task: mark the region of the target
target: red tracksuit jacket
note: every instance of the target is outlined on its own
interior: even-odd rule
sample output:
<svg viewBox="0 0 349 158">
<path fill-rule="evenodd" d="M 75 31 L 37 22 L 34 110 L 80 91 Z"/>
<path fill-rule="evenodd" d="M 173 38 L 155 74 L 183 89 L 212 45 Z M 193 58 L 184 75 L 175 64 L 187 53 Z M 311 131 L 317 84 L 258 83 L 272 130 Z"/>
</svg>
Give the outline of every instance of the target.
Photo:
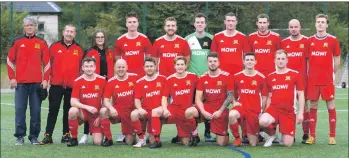
<svg viewBox="0 0 349 158">
<path fill-rule="evenodd" d="M 107 74 L 106 78 L 109 79 L 113 77 L 114 75 L 114 60 L 113 51 L 111 49 L 107 49 L 109 50 L 106 50 L 106 54 L 107 68 Z M 87 50 L 86 49 L 84 57 L 92 57 L 96 59 L 96 73 L 99 74 L 100 74 L 100 57 L 97 49 L 93 48 L 91 48 Z"/>
</svg>

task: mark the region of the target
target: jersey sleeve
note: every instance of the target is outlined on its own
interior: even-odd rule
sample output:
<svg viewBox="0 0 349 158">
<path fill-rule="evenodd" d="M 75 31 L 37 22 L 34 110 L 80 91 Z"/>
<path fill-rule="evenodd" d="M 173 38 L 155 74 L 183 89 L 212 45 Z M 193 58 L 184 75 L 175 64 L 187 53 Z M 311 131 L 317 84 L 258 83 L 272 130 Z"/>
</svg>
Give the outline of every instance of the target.
<svg viewBox="0 0 349 158">
<path fill-rule="evenodd" d="M 16 55 L 16 42 L 14 41 L 9 50 L 7 58 L 7 64 L 6 64 L 8 72 L 8 76 L 10 80 L 15 79 L 15 71 Z"/>
<path fill-rule="evenodd" d="M 263 96 L 267 96 L 268 94 L 267 82 L 266 78 L 262 78 L 261 81 L 260 87 L 261 95 Z"/>
<path fill-rule="evenodd" d="M 104 92 L 104 98 L 106 98 L 110 99 L 112 97 L 113 83 L 114 82 L 108 82 L 106 85 Z"/>
<path fill-rule="evenodd" d="M 229 74 L 227 77 L 228 81 L 227 79 L 227 91 L 233 91 L 235 90 L 234 86 L 235 88 L 234 84 L 234 80 L 232 79 L 234 79 L 233 75 Z"/>
<path fill-rule="evenodd" d="M 187 41 L 183 40 L 183 42 L 182 42 L 184 46 L 183 51 L 184 56 L 190 56 L 191 52 L 189 45 Z"/>
<path fill-rule="evenodd" d="M 79 84 L 80 86 L 79 81 L 74 81 L 73 85 L 71 98 L 74 98 L 79 99 L 80 93 L 80 88 Z"/>
<path fill-rule="evenodd" d="M 158 45 L 158 41 L 155 41 L 152 47 L 151 48 L 151 53 L 150 53 L 152 57 L 157 58 L 159 58 Z"/>
<path fill-rule="evenodd" d="M 265 81 L 266 83 L 266 90 L 268 94 L 271 93 L 271 89 L 270 76 L 267 76 Z"/>
<path fill-rule="evenodd" d="M 45 41 L 43 41 L 42 44 L 42 57 L 41 59 L 44 66 L 44 69 L 43 74 L 44 72 L 43 80 L 49 81 L 50 73 L 51 69 L 50 58 L 49 50 L 47 45 Z"/>
<path fill-rule="evenodd" d="M 203 88 L 203 86 L 204 82 L 203 84 L 203 79 L 201 76 L 198 80 L 197 87 L 196 85 L 196 90 L 201 91 L 203 91 L 204 86 Z"/>
<path fill-rule="evenodd" d="M 210 51 L 211 49 L 211 52 L 217 52 L 218 47 L 218 43 L 216 42 L 217 38 L 217 36 L 214 36 L 212 40 Z"/>
<path fill-rule="evenodd" d="M 144 51 L 146 55 L 151 55 L 151 54 L 152 45 L 149 39 L 147 38 L 145 38 L 144 41 Z"/>
<path fill-rule="evenodd" d="M 118 38 L 115 42 L 114 47 L 114 56 L 121 56 L 122 55 L 121 42 Z"/>
<path fill-rule="evenodd" d="M 340 44 L 338 40 L 339 39 L 334 39 L 333 55 L 334 56 L 340 56 Z"/>
<path fill-rule="evenodd" d="M 276 36 L 276 50 L 282 49 L 281 48 L 281 37 L 280 36 Z"/>
<path fill-rule="evenodd" d="M 302 78 L 300 74 L 298 73 L 296 73 L 296 80 L 295 85 L 296 83 L 296 89 L 299 90 L 304 90 L 304 86 Z"/>
<path fill-rule="evenodd" d="M 251 48 L 247 37 L 245 36 L 243 40 L 243 44 L 242 49 L 243 47 L 243 53 L 246 53 L 251 52 Z"/>
<path fill-rule="evenodd" d="M 141 83 L 142 82 L 138 82 L 137 84 L 136 82 L 135 91 L 135 96 L 134 94 L 135 99 L 141 99 L 143 95 L 143 93 L 142 89 L 144 88 Z"/>
<path fill-rule="evenodd" d="M 162 91 L 162 96 L 168 97 L 170 94 L 170 89 L 168 85 L 170 85 L 168 83 L 170 82 L 168 80 L 164 79 L 163 82 L 163 86 L 164 84 Z"/>
</svg>

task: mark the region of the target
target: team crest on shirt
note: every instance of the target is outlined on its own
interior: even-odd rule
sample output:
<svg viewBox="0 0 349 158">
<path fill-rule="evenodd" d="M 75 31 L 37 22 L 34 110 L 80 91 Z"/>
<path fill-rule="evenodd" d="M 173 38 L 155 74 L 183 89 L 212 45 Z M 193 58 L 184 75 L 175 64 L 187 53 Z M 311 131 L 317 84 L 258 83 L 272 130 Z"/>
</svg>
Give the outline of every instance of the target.
<svg viewBox="0 0 349 158">
<path fill-rule="evenodd" d="M 328 47 L 328 43 L 326 41 L 323 46 L 324 47 Z"/>
<path fill-rule="evenodd" d="M 268 40 L 267 43 L 267 45 L 272 45 L 272 41 L 270 40 Z"/>
<path fill-rule="evenodd" d="M 118 84 L 117 86 L 116 84 L 115 88 L 119 88 Z"/>
<path fill-rule="evenodd" d="M 36 49 L 40 49 L 40 44 L 36 43 L 35 42 L 35 47 Z"/>
<path fill-rule="evenodd" d="M 174 48 L 179 48 L 179 44 L 175 44 Z"/>
<path fill-rule="evenodd" d="M 133 87 L 134 86 L 133 82 L 128 82 L 129 87 Z"/>
<path fill-rule="evenodd" d="M 157 82 L 156 85 L 156 87 L 161 87 L 161 83 L 159 82 Z"/>
<path fill-rule="evenodd" d="M 304 44 L 300 44 L 300 48 L 304 48 Z"/>
<path fill-rule="evenodd" d="M 95 89 L 94 87 L 95 90 L 99 90 L 99 85 L 95 85 Z"/>
<path fill-rule="evenodd" d="M 140 42 L 136 42 L 136 46 L 141 46 L 141 43 Z"/>
<path fill-rule="evenodd" d="M 190 80 L 186 80 L 186 85 L 191 85 L 191 81 Z"/>
<path fill-rule="evenodd" d="M 239 44 L 238 41 L 239 40 L 234 40 L 233 44 Z"/>
<path fill-rule="evenodd" d="M 204 42 L 203 45 L 204 46 L 208 46 L 208 42 Z"/>
<path fill-rule="evenodd" d="M 252 84 L 250 85 L 257 85 L 257 81 L 256 80 L 252 80 Z"/>
<path fill-rule="evenodd" d="M 285 80 L 291 80 L 291 77 L 290 76 L 286 76 Z"/>
<path fill-rule="evenodd" d="M 72 54 L 77 56 L 78 54 L 78 50 L 74 50 L 73 52 L 74 53 Z"/>
<path fill-rule="evenodd" d="M 217 86 L 221 86 L 222 85 L 222 81 L 217 81 Z"/>
</svg>

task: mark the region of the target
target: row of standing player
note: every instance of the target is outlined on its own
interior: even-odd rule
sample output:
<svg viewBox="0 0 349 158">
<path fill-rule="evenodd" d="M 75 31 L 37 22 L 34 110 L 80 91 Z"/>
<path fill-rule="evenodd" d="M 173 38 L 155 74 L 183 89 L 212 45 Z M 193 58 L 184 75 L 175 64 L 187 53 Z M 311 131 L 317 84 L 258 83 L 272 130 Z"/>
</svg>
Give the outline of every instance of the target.
<svg viewBox="0 0 349 158">
<path fill-rule="evenodd" d="M 191 36 L 187 36 L 188 43 L 176 43 L 176 40 L 181 40 L 175 33 L 177 28 L 175 19 L 169 17 L 165 22 L 165 27 L 166 35 L 158 39 L 153 45 L 158 47 L 154 56 L 160 58 L 159 70 L 167 70 L 160 65 L 171 63 L 166 61 L 166 57 L 170 59 L 178 55 L 186 55 L 184 52 L 177 52 L 173 50 L 166 50 L 165 48 L 169 47 L 180 51 L 182 46 L 189 45 L 191 50 L 189 70 L 195 72 L 200 75 L 203 71 L 201 66 L 209 50 L 218 52 L 222 60 L 221 68 L 229 72 L 236 68 L 236 72 L 242 68 L 241 59 L 244 52 L 244 44 L 246 40 L 238 38 L 243 35 L 236 30 L 237 18 L 234 14 L 228 13 L 225 17 L 226 30 L 216 34 L 212 42 L 204 40 L 213 38 L 204 31 L 206 25 L 206 17 L 199 14 L 195 17 L 194 25 L 197 31 Z M 312 36 L 307 42 L 305 37 L 300 34 L 300 25 L 298 21 L 294 21 L 289 24 L 291 36 L 283 41 L 280 46 L 289 52 L 289 57 L 294 57 L 295 63 L 306 63 L 306 54 L 311 53 L 309 59 L 310 67 L 317 62 L 322 62 L 324 58 L 330 64 L 322 64 L 326 71 L 326 74 L 318 68 L 310 69 L 309 74 L 315 74 L 310 76 L 326 76 L 325 81 L 318 81 L 312 80 L 314 85 L 322 85 L 313 87 L 318 94 L 314 97 L 312 107 L 309 113 L 313 115 L 310 123 L 314 125 L 316 121 L 317 100 L 320 92 L 322 93 L 322 98 L 327 100 L 330 116 L 334 117 L 331 122 L 331 130 L 335 122 L 335 113 L 333 101 L 334 90 L 330 87 L 333 82 L 328 79 L 333 71 L 337 70 L 339 61 L 339 45 L 337 39 L 326 33 L 327 23 L 327 16 L 323 16 L 316 19 L 317 35 Z M 258 59 L 264 59 L 257 63 L 264 66 L 257 67 L 262 73 L 267 74 L 273 71 L 274 67 L 269 60 L 273 55 L 277 47 L 280 47 L 278 43 L 278 35 L 268 30 L 269 20 L 268 16 L 264 15 L 258 15 L 256 23 L 258 27 L 258 31 L 250 35 L 249 42 Z M 131 63 L 135 65 L 141 62 L 133 62 L 138 60 L 130 57 L 141 57 L 148 53 L 143 41 L 138 39 L 145 37 L 137 32 L 138 24 L 138 17 L 130 15 L 126 19 L 126 26 L 129 28 L 128 33 L 118 39 L 116 43 L 121 48 L 119 53 L 116 46 L 114 54 L 118 57 L 122 57 L 127 60 L 130 60 L 130 69 L 135 68 L 140 68 L 140 66 L 131 66 Z M 71 51 L 72 56 L 82 56 L 82 51 L 76 48 L 72 48 L 71 45 L 77 45 L 72 38 L 75 33 L 75 28 L 66 26 L 62 34 L 66 34 L 61 42 L 66 48 L 58 48 L 50 54 L 68 54 L 61 51 Z M 71 91 L 72 82 L 67 79 L 62 79 L 67 82 L 58 84 L 62 92 Z M 80 68 L 74 58 L 75 62 L 63 62 L 69 67 Z M 12 68 L 10 64 L 14 65 L 15 59 L 9 52 L 8 68 Z M 64 61 L 57 62 L 57 56 L 51 55 L 51 64 L 53 68 L 54 63 L 60 64 Z M 306 72 L 304 66 L 297 67 L 304 64 L 294 64 L 297 71 Z M 9 70 L 9 76 L 11 80 L 11 85 L 15 85 L 14 77 Z M 56 119 L 51 119 L 46 127 L 54 125 Z M 334 59 L 335 68 L 330 70 L 330 66 L 325 65 L 331 65 L 332 59 Z M 60 74 L 68 74 L 69 70 L 62 68 Z M 97 42 L 103 39 L 104 32 L 99 37 L 95 36 Z M 315 134 L 315 126 L 313 130 L 312 139 L 314 142 Z M 330 136 L 333 144 L 334 137 L 333 130 Z M 51 86 L 54 78 L 61 78 L 56 76 L 56 77 L 51 76 Z M 70 58 L 66 56 L 60 59 L 70 60 Z M 73 72 L 71 72 L 70 79 L 74 78 Z M 70 43 L 65 41 L 66 37 L 70 39 Z M 96 49 L 99 54 L 94 56 L 97 58 L 101 53 Z M 97 64 L 101 69 L 103 64 Z M 307 121 L 307 112 L 305 112 L 305 117 Z M 21 46 L 19 41 L 16 46 Z M 328 94 L 330 99 L 325 99 Z M 59 109 L 59 104 L 54 109 Z M 58 103 L 62 100 L 62 95 L 61 96 Z M 110 67 L 108 64 L 103 67 Z M 64 125 L 63 130 L 67 131 Z M 232 62 L 235 58 L 237 62 Z M 64 98 L 69 98 L 69 94 Z M 66 122 L 65 115 L 63 119 Z M 45 136 L 50 133 L 46 132 Z M 130 47 L 134 44 L 134 48 Z M 306 131 L 305 135 L 309 134 Z"/>
</svg>

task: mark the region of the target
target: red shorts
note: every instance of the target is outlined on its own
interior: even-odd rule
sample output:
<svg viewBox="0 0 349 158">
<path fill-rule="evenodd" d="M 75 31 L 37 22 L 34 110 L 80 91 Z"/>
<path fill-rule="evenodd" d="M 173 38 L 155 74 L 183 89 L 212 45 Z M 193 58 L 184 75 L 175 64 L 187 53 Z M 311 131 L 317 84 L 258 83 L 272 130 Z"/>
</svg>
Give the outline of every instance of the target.
<svg viewBox="0 0 349 158">
<path fill-rule="evenodd" d="M 275 120 L 275 124 L 279 124 L 279 132 L 286 135 L 295 136 L 296 130 L 295 131 L 296 124 L 295 126 L 296 119 L 296 115 L 294 112 L 290 112 L 286 113 L 281 111 L 273 106 L 269 106 L 266 110 L 265 113 L 267 113 L 271 115 Z"/>
<path fill-rule="evenodd" d="M 217 134 L 215 135 L 226 136 L 228 135 L 227 128 L 228 130 L 228 120 L 229 110 L 227 109 L 225 109 L 219 118 L 210 120 L 210 126 L 211 132 Z M 212 114 L 216 111 L 219 109 L 215 109 L 211 106 L 206 104 L 204 104 L 204 109 L 208 112 Z M 200 114 L 200 120 L 205 120 L 204 116 Z M 197 105 L 193 106 L 201 113 Z"/>
<path fill-rule="evenodd" d="M 100 126 L 96 127 L 94 125 L 95 120 L 99 117 L 99 113 L 97 114 L 92 114 L 87 111 L 88 110 L 82 109 L 81 110 L 81 111 L 83 114 L 84 121 L 88 121 L 89 125 L 89 129 L 90 133 L 103 133 L 102 130 L 102 128 Z"/>
<path fill-rule="evenodd" d="M 168 108 L 168 109 L 171 114 L 171 116 L 166 119 L 165 123 L 167 124 L 171 124 L 175 123 L 177 128 L 178 136 L 181 137 L 190 137 L 191 135 L 190 131 L 185 130 L 185 128 L 183 124 L 183 122 L 187 121 L 185 117 L 185 110 L 173 105 L 169 105 Z"/>
<path fill-rule="evenodd" d="M 257 112 L 253 112 L 248 110 L 242 106 L 237 106 L 239 107 L 235 107 L 232 109 L 230 110 L 235 110 L 239 112 L 240 114 L 240 120 L 242 120 L 243 118 L 245 125 L 246 123 L 246 131 L 250 134 L 258 136 L 259 130 L 260 132 L 259 119 L 259 113 Z"/>
<path fill-rule="evenodd" d="M 309 85 L 308 83 L 308 96 L 307 94 L 308 100 L 319 100 L 320 93 L 321 95 L 322 100 L 334 100 L 335 90 L 335 89 L 334 85 Z"/>
<path fill-rule="evenodd" d="M 112 107 L 116 110 L 121 121 L 122 134 L 125 135 L 132 135 L 134 134 L 134 130 L 132 126 L 131 115 L 131 113 L 134 109 L 125 108 L 121 106 L 117 105 Z"/>
</svg>

